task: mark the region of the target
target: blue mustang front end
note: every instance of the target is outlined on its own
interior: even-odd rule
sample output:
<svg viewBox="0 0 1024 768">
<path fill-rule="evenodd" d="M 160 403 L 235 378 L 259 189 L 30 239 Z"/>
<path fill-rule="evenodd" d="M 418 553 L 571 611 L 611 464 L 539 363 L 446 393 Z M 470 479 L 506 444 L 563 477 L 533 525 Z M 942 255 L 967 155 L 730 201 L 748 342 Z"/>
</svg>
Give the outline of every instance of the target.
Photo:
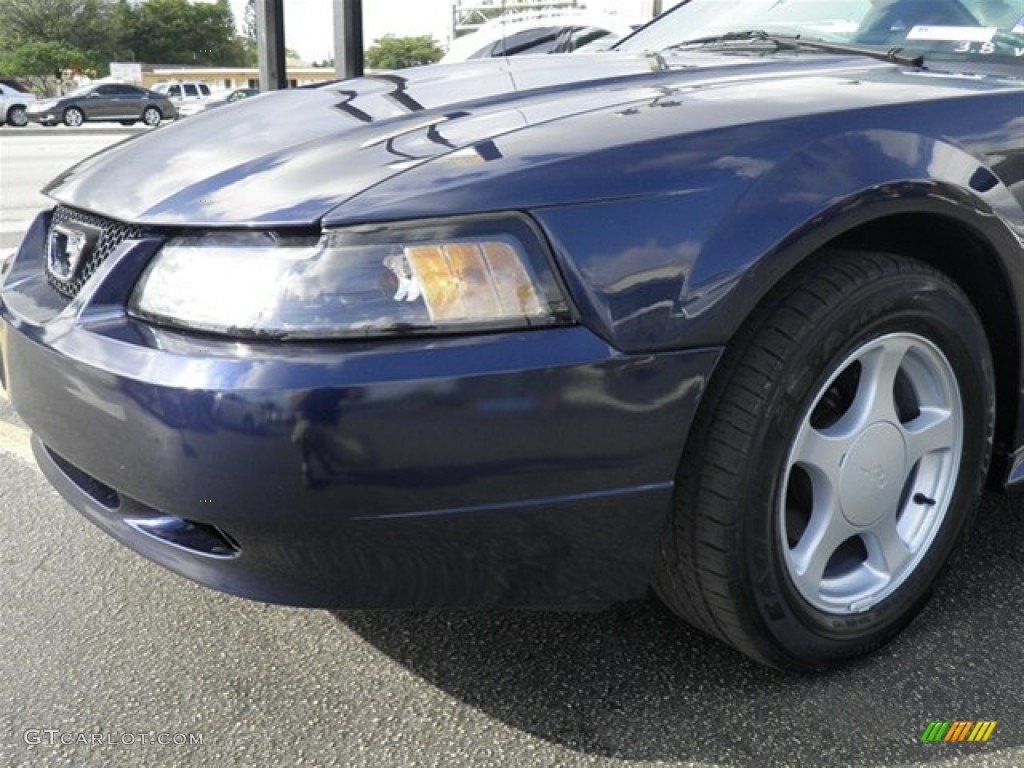
<svg viewBox="0 0 1024 768">
<path fill-rule="evenodd" d="M 237 341 L 164 329 L 133 318 L 123 311 L 132 287 L 161 244 L 160 237 L 143 236 L 119 247 L 76 298 L 61 309 L 43 275 L 48 215 L 33 226 L 6 281 L 4 353 L 5 386 L 34 433 L 36 456 L 46 475 L 69 502 L 115 538 L 180 573 L 226 591 L 270 601 L 319 606 L 433 606 L 459 604 L 583 604 L 643 595 L 669 497 L 681 440 L 717 355 L 714 350 L 638 355 L 621 354 L 585 327 L 572 323 L 548 329 L 381 341 Z"/>
<path fill-rule="evenodd" d="M 879 645 L 911 619 L 963 531 L 993 456 L 998 480 L 1021 476 L 1021 313 L 1024 180 L 1021 71 L 1013 23 L 987 22 L 974 3 L 945 2 L 866 10 L 866 2 L 747 3 L 778 23 L 722 31 L 709 20 L 722 0 L 692 0 L 608 54 L 444 65 L 260 97 L 126 142 L 67 171 L 45 190 L 58 204 L 37 218 L 6 270 L 0 304 L 3 385 L 29 428 L 42 471 L 72 506 L 128 547 L 194 580 L 245 597 L 305 606 L 587 605 L 640 597 L 652 586 L 684 618 L 764 662 L 782 667 L 821 668 Z"/>
</svg>

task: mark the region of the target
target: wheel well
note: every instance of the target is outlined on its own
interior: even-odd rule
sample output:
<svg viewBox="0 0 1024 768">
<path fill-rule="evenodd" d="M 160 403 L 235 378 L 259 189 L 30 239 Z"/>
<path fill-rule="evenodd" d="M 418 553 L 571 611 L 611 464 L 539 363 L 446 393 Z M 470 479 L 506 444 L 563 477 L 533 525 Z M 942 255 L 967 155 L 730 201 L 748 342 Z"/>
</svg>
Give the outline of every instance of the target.
<svg viewBox="0 0 1024 768">
<path fill-rule="evenodd" d="M 829 243 L 829 247 L 897 253 L 927 263 L 945 273 L 958 284 L 972 302 L 982 321 L 992 352 L 996 376 L 997 417 L 995 443 L 997 452 L 1008 452 L 1016 448 L 1016 427 L 1019 405 L 1019 357 L 1020 341 L 1016 307 L 1010 285 L 993 246 L 974 230 L 958 221 L 940 215 L 908 213 L 887 217 L 858 226 Z M 991 486 L 999 488 L 1006 475 L 998 476 L 1007 468 L 996 460 L 989 481 Z"/>
</svg>

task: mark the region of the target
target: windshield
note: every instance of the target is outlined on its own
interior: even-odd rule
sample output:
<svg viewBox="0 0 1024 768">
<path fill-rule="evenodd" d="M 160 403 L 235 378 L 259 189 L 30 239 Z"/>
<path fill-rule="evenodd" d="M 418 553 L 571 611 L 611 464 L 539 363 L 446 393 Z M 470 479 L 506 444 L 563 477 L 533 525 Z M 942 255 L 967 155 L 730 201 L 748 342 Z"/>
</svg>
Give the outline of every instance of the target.
<svg viewBox="0 0 1024 768">
<path fill-rule="evenodd" d="M 78 97 L 86 95 L 92 91 L 96 87 L 92 84 L 87 84 L 78 87 L 66 95 L 69 97 Z"/>
<path fill-rule="evenodd" d="M 983 61 L 1024 65 L 1024 0 L 689 0 L 616 46 L 626 51 L 661 51 L 674 47 L 685 47 L 686 43 L 733 33 L 757 30 L 780 35 L 798 35 L 806 39 L 877 47 L 882 51 L 898 47 L 909 53 L 923 53 L 929 61 L 937 59 Z M 734 41 L 722 45 L 744 45 Z M 745 45 L 762 45 L 756 40 Z"/>
</svg>

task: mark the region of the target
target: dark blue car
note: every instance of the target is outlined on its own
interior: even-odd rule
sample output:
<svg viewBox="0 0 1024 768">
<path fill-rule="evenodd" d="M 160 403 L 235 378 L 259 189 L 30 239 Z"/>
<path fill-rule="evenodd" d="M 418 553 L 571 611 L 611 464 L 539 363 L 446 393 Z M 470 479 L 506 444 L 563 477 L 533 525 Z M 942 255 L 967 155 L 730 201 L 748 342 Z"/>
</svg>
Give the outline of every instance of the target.
<svg viewBox="0 0 1024 768">
<path fill-rule="evenodd" d="M 1017 486 L 1024 477 L 1024 324 L 1024 8 L 1001 0 L 690 0 L 605 54 L 489 60 L 420 69 L 268 95 L 136 138 L 79 164 L 46 187 L 56 206 L 38 217 L 5 271 L 0 307 L 4 386 L 32 432 L 38 464 L 70 504 L 125 545 L 191 579 L 245 597 L 297 605 L 338 607 L 589 606 L 656 593 L 680 616 L 766 664 L 795 669 L 824 668 L 876 648 L 913 619 L 967 529 L 982 486 Z"/>
</svg>

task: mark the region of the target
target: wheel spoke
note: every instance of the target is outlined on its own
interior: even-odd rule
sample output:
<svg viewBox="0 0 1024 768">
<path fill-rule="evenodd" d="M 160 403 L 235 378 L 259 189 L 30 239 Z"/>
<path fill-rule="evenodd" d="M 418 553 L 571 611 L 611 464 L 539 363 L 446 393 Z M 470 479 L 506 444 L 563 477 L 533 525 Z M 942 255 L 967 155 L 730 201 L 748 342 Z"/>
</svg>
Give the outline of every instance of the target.
<svg viewBox="0 0 1024 768">
<path fill-rule="evenodd" d="M 880 575 L 884 576 L 887 581 L 902 570 L 904 565 L 913 557 L 914 553 L 910 547 L 905 543 L 899 533 L 894 515 L 886 515 L 865 537 L 868 554 L 868 565 Z"/>
<path fill-rule="evenodd" d="M 902 426 L 907 447 L 907 466 L 911 467 L 923 457 L 931 453 L 950 450 L 956 441 L 956 424 L 950 409 L 929 407 L 921 409 L 920 415 Z"/>
<path fill-rule="evenodd" d="M 826 480 L 833 490 L 838 488 L 842 461 L 849 449 L 850 438 L 833 436 L 806 424 L 798 436 L 793 455 L 793 462 L 801 465 L 810 470 L 816 485 L 821 480 Z"/>
<path fill-rule="evenodd" d="M 860 358 L 862 368 L 860 380 L 855 398 L 849 412 L 854 424 L 845 425 L 858 431 L 865 426 L 878 421 L 898 422 L 894 391 L 896 377 L 911 344 L 907 339 L 895 338 L 887 340 Z"/>
<path fill-rule="evenodd" d="M 791 573 L 798 586 L 804 594 L 816 595 L 820 593 L 825 569 L 830 559 L 840 545 L 856 532 L 844 519 L 831 495 L 826 499 L 818 499 L 816 494 L 815 508 L 811 520 L 796 547 L 790 551 L 790 559 L 793 567 Z"/>
</svg>

